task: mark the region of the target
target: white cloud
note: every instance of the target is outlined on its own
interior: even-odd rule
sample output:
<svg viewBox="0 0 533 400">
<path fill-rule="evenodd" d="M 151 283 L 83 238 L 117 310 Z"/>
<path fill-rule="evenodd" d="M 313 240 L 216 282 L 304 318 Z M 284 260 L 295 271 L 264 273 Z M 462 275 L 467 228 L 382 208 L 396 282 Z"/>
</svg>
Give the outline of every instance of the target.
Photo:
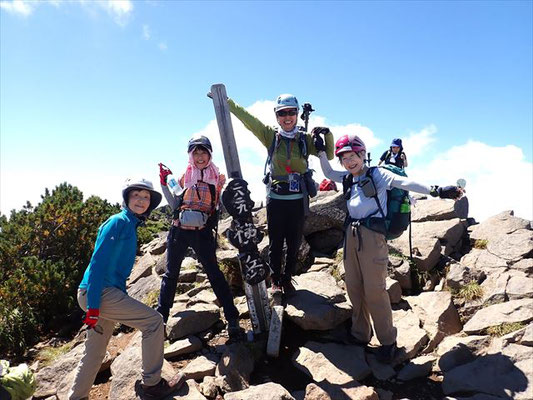
<svg viewBox="0 0 533 400">
<path fill-rule="evenodd" d="M 411 165 L 408 169 L 409 176 L 415 180 L 429 184 L 448 185 L 456 183 L 457 179 L 462 178 L 466 179 L 466 190 L 470 206 L 470 215 L 478 221 L 482 221 L 505 210 L 514 210 L 516 215 L 529 220 L 533 219 L 533 164 L 526 161 L 522 150 L 514 145 L 495 147 L 476 141 L 468 141 L 467 143 L 440 153 L 426 165 Z"/>
<path fill-rule="evenodd" d="M 413 131 L 409 133 L 409 136 L 402 140 L 403 147 L 406 149 L 408 155 L 411 157 L 424 153 L 427 148 L 431 143 L 435 142 L 435 136 L 437 129 L 435 125 L 431 124 L 418 132 Z"/>
<path fill-rule="evenodd" d="M 108 0 L 106 1 L 89 2 L 88 4 L 96 4 L 105 9 L 117 24 L 121 26 L 125 26 L 128 22 L 130 17 L 133 10 L 133 3 L 129 0 Z"/>
<path fill-rule="evenodd" d="M 97 1 L 91 0 L 77 0 L 77 2 L 90 12 L 94 12 L 96 7 L 103 9 L 109 14 L 118 25 L 124 26 L 128 23 L 134 8 L 131 0 L 101 0 Z M 26 17 L 33 13 L 36 8 L 43 4 L 48 4 L 58 8 L 64 5 L 73 3 L 72 1 L 58 0 L 43 0 L 39 1 L 35 0 L 11 0 L 13 1 L 2 0 L 0 3 L 0 7 L 8 12 Z"/>
<path fill-rule="evenodd" d="M 142 27 L 143 34 L 143 38 L 146 40 L 150 40 L 151 36 L 151 34 L 149 26 L 146 24 L 145 23 Z"/>
<path fill-rule="evenodd" d="M 33 3 L 27 0 L 13 0 L 11 1 L 0 1 L 0 8 L 6 10 L 7 12 L 19 15 L 25 17 L 29 16 L 33 11 Z"/>
<path fill-rule="evenodd" d="M 158 44 L 158 48 L 162 51 L 166 51 L 168 48 L 167 44 L 165 42 L 161 42 Z"/>
</svg>

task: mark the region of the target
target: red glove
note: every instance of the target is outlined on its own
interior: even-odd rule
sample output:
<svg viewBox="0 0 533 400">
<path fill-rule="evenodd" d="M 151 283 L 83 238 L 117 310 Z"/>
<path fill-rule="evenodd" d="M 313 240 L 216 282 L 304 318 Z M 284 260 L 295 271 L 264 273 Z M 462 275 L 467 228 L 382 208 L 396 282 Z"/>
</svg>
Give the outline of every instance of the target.
<svg viewBox="0 0 533 400">
<path fill-rule="evenodd" d="M 166 186 L 167 186 L 167 176 L 173 173 L 172 172 L 172 171 L 162 163 L 159 163 L 160 171 L 160 181 L 161 185 Z"/>
<path fill-rule="evenodd" d="M 88 309 L 84 319 L 83 322 L 84 324 L 88 325 L 89 330 L 93 328 L 97 325 L 99 316 L 99 309 Z"/>
</svg>

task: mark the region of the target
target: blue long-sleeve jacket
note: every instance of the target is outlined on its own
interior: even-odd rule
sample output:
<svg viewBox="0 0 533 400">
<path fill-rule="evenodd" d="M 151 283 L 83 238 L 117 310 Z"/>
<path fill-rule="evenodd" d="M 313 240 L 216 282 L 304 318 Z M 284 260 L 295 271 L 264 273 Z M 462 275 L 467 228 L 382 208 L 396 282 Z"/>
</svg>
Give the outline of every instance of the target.
<svg viewBox="0 0 533 400">
<path fill-rule="evenodd" d="M 88 308 L 96 309 L 100 307 L 100 301 L 102 290 L 108 287 L 114 287 L 126 292 L 126 281 L 130 274 L 135 260 L 137 245 L 137 234 L 136 229 L 141 221 L 130 210 L 124 209 L 121 212 L 112 216 L 100 226 L 91 260 L 85 272 L 79 288 L 87 290 Z"/>
</svg>

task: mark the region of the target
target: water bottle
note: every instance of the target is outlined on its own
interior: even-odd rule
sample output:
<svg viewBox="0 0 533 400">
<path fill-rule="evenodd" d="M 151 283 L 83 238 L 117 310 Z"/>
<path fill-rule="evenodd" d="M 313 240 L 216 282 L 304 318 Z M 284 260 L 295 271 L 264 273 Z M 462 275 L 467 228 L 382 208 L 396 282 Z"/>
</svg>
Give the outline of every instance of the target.
<svg viewBox="0 0 533 400">
<path fill-rule="evenodd" d="M 182 195 L 181 194 L 183 190 L 173 175 L 174 174 L 171 174 L 167 176 L 167 184 L 171 192 L 176 196 Z"/>
<path fill-rule="evenodd" d="M 410 206 L 408 197 L 405 197 L 401 205 L 400 206 L 400 213 L 410 213 Z"/>
</svg>

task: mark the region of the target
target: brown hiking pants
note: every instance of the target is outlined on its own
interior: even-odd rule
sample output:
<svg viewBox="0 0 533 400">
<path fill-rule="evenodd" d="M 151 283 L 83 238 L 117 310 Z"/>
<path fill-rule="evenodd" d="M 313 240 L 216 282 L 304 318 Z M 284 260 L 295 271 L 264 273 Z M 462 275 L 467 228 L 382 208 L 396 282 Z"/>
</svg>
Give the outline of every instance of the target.
<svg viewBox="0 0 533 400">
<path fill-rule="evenodd" d="M 157 384 L 160 380 L 163 362 L 164 340 L 164 326 L 162 316 L 155 310 L 129 296 L 118 288 L 108 287 L 102 291 L 100 310 L 100 315 L 97 325 L 97 329 L 88 330 L 84 353 L 78 365 L 74 383 L 68 395 L 68 400 L 76 400 L 88 398 L 90 390 L 106 353 L 106 348 L 111 337 L 116 322 L 138 329 L 142 332 L 142 383 L 149 386 Z M 78 289 L 78 303 L 83 310 L 87 310 L 87 291 L 83 289 Z"/>
<path fill-rule="evenodd" d="M 372 336 L 371 317 L 378 340 L 383 345 L 389 345 L 396 341 L 397 332 L 392 322 L 392 313 L 389 296 L 386 290 L 386 284 L 388 257 L 388 249 L 384 235 L 370 230 L 366 227 L 350 224 L 345 233 L 344 261 L 345 271 L 345 281 L 348 295 L 353 307 L 351 334 L 359 341 L 369 342 Z"/>
</svg>

